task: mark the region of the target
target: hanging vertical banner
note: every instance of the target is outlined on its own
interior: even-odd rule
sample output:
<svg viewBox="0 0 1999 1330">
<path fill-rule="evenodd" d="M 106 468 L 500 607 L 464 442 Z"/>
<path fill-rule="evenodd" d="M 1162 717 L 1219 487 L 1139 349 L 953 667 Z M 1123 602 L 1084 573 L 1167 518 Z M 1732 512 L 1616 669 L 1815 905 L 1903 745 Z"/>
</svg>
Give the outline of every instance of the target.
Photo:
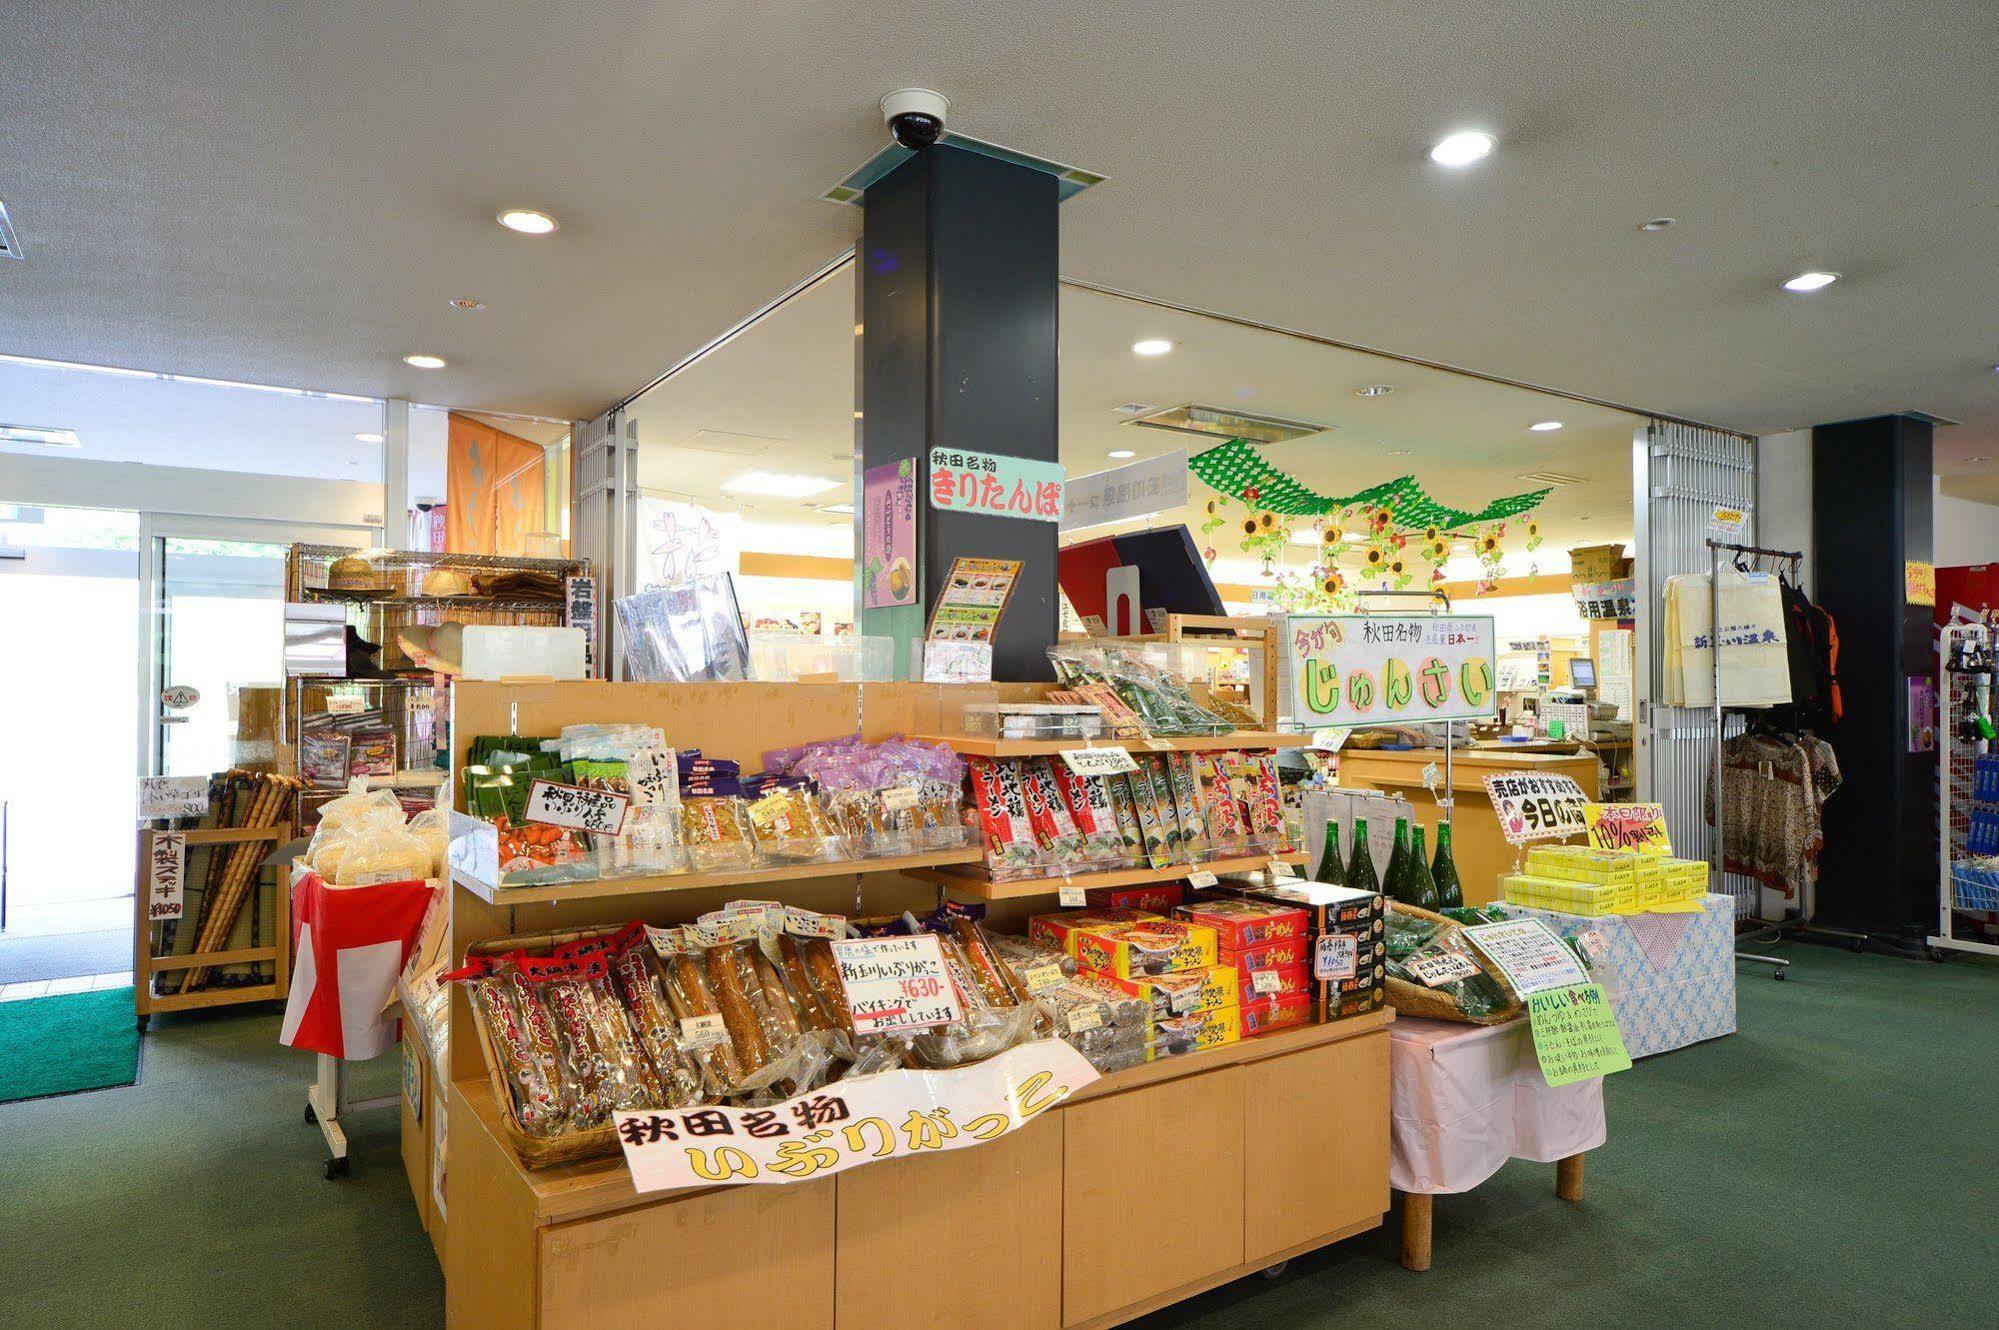
<svg viewBox="0 0 1999 1330">
<path fill-rule="evenodd" d="M 1294 720 L 1305 727 L 1397 722 L 1414 723 L 1494 716 L 1497 710 L 1494 621 L 1488 616 L 1345 615 L 1341 616 L 1291 616 L 1286 623 Z"/>
<path fill-rule="evenodd" d="M 913 605 L 917 602 L 916 569 L 916 459 L 910 458 L 868 469 L 863 476 L 862 542 L 863 606 L 870 609 Z"/>
<path fill-rule="evenodd" d="M 1057 463 L 933 447 L 929 455 L 929 503 L 933 509 L 1060 523 L 1064 510 L 1064 468 Z"/>
</svg>

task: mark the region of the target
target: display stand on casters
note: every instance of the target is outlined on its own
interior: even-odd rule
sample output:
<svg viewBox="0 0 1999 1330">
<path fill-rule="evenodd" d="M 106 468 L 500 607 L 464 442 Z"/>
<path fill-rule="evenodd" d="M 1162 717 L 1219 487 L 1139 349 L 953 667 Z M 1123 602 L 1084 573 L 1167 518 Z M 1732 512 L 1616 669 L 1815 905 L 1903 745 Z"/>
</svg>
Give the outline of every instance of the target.
<svg viewBox="0 0 1999 1330">
<path fill-rule="evenodd" d="M 1995 667 L 1991 630 L 1982 624 L 1950 624 L 1941 633 L 1938 648 L 1938 715 L 1936 737 L 1939 791 L 1939 931 L 1926 939 L 1929 957 L 1940 961 L 1947 950 L 1999 956 L 1999 944 L 1958 936 L 1956 914 L 1960 911 L 1999 915 L 1999 875 L 1971 866 L 1954 853 L 1952 805 L 1963 793 L 1962 783 L 1955 780 L 1954 763 L 1960 744 L 1966 745 L 1974 770 L 1991 753 L 1993 741 L 1981 737 L 1959 740 L 1958 721 L 1976 716 L 1990 722 Z M 1974 778 L 1971 794 L 1973 803 L 1994 803 L 1993 792 L 1981 789 Z M 1967 838 L 1973 825 L 1991 816 L 1975 808 L 1966 817 Z"/>
</svg>

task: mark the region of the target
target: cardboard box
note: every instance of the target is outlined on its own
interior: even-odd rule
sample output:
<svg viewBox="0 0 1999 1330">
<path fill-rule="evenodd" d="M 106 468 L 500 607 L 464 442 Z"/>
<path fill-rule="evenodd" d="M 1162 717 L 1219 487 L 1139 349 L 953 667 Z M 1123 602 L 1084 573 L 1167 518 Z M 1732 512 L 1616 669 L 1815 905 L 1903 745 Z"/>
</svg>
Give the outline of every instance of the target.
<svg viewBox="0 0 1999 1330">
<path fill-rule="evenodd" d="M 1092 974 L 1093 978 L 1126 994 L 1145 1000 L 1152 1016 L 1160 1017 L 1195 1014 L 1239 1003 L 1238 972 L 1231 966 L 1216 965 L 1158 975 L 1126 979 L 1107 974 Z"/>
<path fill-rule="evenodd" d="M 1184 902 L 1185 886 L 1180 881 L 1119 888 L 1091 888 L 1085 894 L 1092 910 L 1122 909 L 1157 915 L 1165 915 Z"/>
<path fill-rule="evenodd" d="M 1572 583 L 1588 584 L 1616 581 L 1633 575 L 1633 561 L 1624 556 L 1622 544 L 1575 547 L 1569 551 Z"/>
<path fill-rule="evenodd" d="M 1380 893 L 1303 880 L 1267 886 L 1231 888 L 1231 894 L 1245 899 L 1304 909 L 1308 915 L 1308 934 L 1314 935 L 1327 929 L 1375 922 L 1385 918 L 1385 901 Z"/>
<path fill-rule="evenodd" d="M 1302 935 L 1279 939 L 1244 949 L 1224 950 L 1221 954 L 1221 963 L 1233 965 L 1240 970 L 1279 969 L 1310 963 L 1310 937 Z"/>
<path fill-rule="evenodd" d="M 1241 1036 L 1238 1008 L 1230 1006 L 1191 1015 L 1158 1019 L 1148 1022 L 1147 1061 L 1201 1050 L 1236 1041 Z"/>
<path fill-rule="evenodd" d="M 1310 930 L 1310 917 L 1302 907 L 1243 897 L 1219 894 L 1198 899 L 1175 910 L 1174 917 L 1216 929 L 1221 948 L 1231 951 L 1244 951 L 1277 942 L 1306 937 Z"/>
<path fill-rule="evenodd" d="M 1313 999 L 1309 994 L 1301 992 L 1267 996 L 1239 1008 L 1239 1025 L 1241 1037 L 1246 1039 L 1277 1030 L 1305 1024 L 1312 1015 Z"/>
<path fill-rule="evenodd" d="M 1168 920 L 1143 920 L 1128 924 L 1077 931 L 1072 934 L 1074 953 L 1080 968 L 1128 979 L 1216 965 L 1219 956 L 1214 929 Z"/>
<path fill-rule="evenodd" d="M 1299 906 L 1308 910 L 1312 924 L 1312 939 L 1301 960 L 1308 968 L 1312 963 L 1316 938 L 1323 932 L 1350 934 L 1356 938 L 1356 972 L 1353 978 L 1316 982 L 1320 1020 L 1331 1021 L 1378 1010 L 1385 1005 L 1386 952 L 1385 947 L 1385 900 L 1379 893 L 1313 882 L 1295 882 L 1265 887 L 1236 889 L 1234 893 L 1247 898 Z M 1239 954 L 1234 961 L 1241 969 L 1245 966 Z"/>
<path fill-rule="evenodd" d="M 1161 917 L 1146 912 L 1129 909 L 1085 909 L 1033 916 L 1029 921 L 1029 940 L 1037 945 L 1075 956 L 1074 939 L 1083 931 L 1095 928 L 1126 925 Z"/>
<path fill-rule="evenodd" d="M 1245 1007 L 1272 996 L 1283 995 L 1298 995 L 1310 1000 L 1316 996 L 1310 963 L 1301 962 L 1296 964 L 1264 969 L 1236 968 L 1238 978 L 1233 999 L 1237 1004 Z M 1256 988 L 1256 978 L 1260 973 L 1276 976 L 1277 988 L 1272 992 L 1259 992 Z"/>
</svg>

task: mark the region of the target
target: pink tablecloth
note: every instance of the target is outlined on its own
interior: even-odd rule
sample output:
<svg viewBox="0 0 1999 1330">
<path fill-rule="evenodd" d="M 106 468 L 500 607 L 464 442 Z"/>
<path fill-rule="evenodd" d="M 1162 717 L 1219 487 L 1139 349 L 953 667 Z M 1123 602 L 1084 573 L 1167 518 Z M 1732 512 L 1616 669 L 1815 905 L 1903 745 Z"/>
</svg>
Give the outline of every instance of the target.
<svg viewBox="0 0 1999 1330">
<path fill-rule="evenodd" d="M 1547 1163 L 1602 1146 L 1607 1136 L 1600 1077 L 1556 1089 L 1548 1086 L 1540 1073 L 1526 1020 L 1488 1027 L 1401 1017 L 1391 1025 L 1392 1137 L 1391 1184 L 1398 1191 L 1421 1193 L 1456 1193 L 1471 1190 L 1494 1174 L 1510 1157 Z"/>
</svg>

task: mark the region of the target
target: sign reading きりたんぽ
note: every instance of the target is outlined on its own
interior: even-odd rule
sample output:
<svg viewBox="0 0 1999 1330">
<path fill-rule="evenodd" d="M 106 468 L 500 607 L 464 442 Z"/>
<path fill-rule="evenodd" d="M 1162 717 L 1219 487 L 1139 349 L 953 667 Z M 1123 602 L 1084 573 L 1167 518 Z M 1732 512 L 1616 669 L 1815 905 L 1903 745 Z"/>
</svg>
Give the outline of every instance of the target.
<svg viewBox="0 0 1999 1330">
<path fill-rule="evenodd" d="M 1389 722 L 1416 723 L 1495 716 L 1495 627 L 1490 616 L 1383 615 L 1291 616 L 1286 624 L 1294 716 L 1307 725 Z"/>
<path fill-rule="evenodd" d="M 1567 776 L 1519 772 L 1486 775 L 1483 781 L 1505 839 L 1514 846 L 1545 839 L 1560 839 L 1588 832 L 1588 824 L 1584 811 L 1587 801 L 1579 785 Z"/>
<path fill-rule="evenodd" d="M 1094 1067 L 1063 1040 L 1046 1039 L 1019 1046 L 972 1066 L 942 1071 L 893 1070 L 842 1081 L 764 1108 L 695 1107 L 675 1110 L 617 1111 L 613 1121 L 637 1192 L 725 1184 L 783 1184 L 823 1177 L 860 1164 L 975 1146 L 1019 1129 L 1099 1077 Z"/>
<path fill-rule="evenodd" d="M 929 503 L 933 509 L 1059 523 L 1064 515 L 1064 469 L 1059 463 L 969 452 L 960 449 L 933 447 L 929 454 Z"/>
</svg>

